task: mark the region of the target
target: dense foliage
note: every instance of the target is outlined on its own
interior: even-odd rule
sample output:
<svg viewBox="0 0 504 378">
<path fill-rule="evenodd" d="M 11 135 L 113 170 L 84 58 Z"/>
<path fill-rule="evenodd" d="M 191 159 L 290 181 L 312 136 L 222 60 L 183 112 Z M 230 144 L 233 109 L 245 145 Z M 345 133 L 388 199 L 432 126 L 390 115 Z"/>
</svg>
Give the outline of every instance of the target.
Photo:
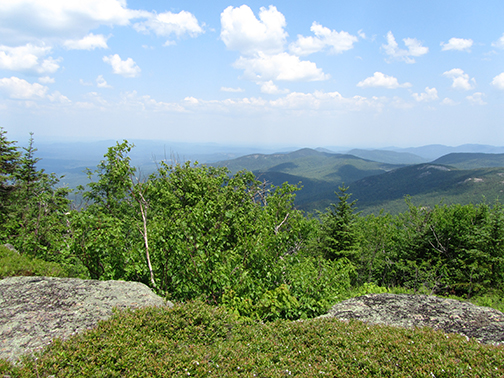
<svg viewBox="0 0 504 378">
<path fill-rule="evenodd" d="M 357 205 L 343 185 L 336 194 L 337 202 L 314 218 L 296 209 L 293 204 L 297 187 L 286 183 L 280 186 L 272 186 L 257 180 L 251 172 L 242 171 L 232 174 L 226 169 L 187 163 L 170 165 L 162 161 L 154 173 L 145 178 L 130 163 L 129 153 L 134 146 L 125 141 L 110 147 L 95 170 L 87 170 L 91 183 L 78 189 L 85 203 L 76 208 L 68 198 L 69 190 L 59 186 L 59 178 L 36 168 L 34 141 L 30 138 L 28 147 L 19 150 L 0 128 L 0 218 L 0 242 L 14 245 L 20 255 L 58 264 L 66 274 L 85 278 L 134 280 L 147 284 L 159 294 L 177 302 L 199 298 L 211 304 L 221 304 L 242 318 L 267 320 L 308 318 L 324 313 L 332 304 L 355 294 L 378 291 L 402 290 L 477 299 L 494 298 L 487 303 L 501 303 L 504 274 L 504 210 L 500 204 L 452 205 L 418 207 L 408 203 L 408 211 L 394 216 L 383 213 L 365 216 L 356 213 Z"/>
<path fill-rule="evenodd" d="M 381 286 L 401 286 L 418 290 L 424 289 L 429 293 L 469 297 L 492 290 L 502 292 L 504 280 L 504 212 L 501 204 L 497 202 L 492 206 L 484 203 L 476 205 L 445 205 L 432 208 L 409 206 L 409 211 L 393 217 L 387 214 L 372 215 L 359 219 L 359 228 L 362 236 L 359 269 L 360 282 L 372 282 Z"/>
</svg>

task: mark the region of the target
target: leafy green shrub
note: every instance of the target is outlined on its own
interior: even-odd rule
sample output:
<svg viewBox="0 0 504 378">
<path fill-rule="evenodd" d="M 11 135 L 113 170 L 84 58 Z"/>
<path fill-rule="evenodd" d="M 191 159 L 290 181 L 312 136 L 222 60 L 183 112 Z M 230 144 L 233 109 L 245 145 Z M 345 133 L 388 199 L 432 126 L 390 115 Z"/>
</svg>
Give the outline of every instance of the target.
<svg viewBox="0 0 504 378">
<path fill-rule="evenodd" d="M 302 257 L 287 270 L 287 281 L 290 286 L 291 292 L 299 300 L 299 306 L 296 310 L 296 314 L 295 318 L 311 318 L 326 313 L 329 308 L 346 297 L 346 292 L 351 288 L 351 281 L 355 274 L 355 269 L 348 259 L 344 258 L 336 260 L 327 260 L 321 257 L 306 256 Z"/>
<path fill-rule="evenodd" d="M 39 259 L 22 255 L 3 246 L 0 246 L 0 279 L 15 276 L 41 276 L 64 277 L 68 277 L 72 276 L 66 269 L 59 264 L 51 262 L 47 262 Z"/>
<path fill-rule="evenodd" d="M 72 238 L 70 248 L 71 254 L 77 256 L 87 268 L 92 278 L 133 280 L 146 283 L 159 293 L 181 302 L 201 297 L 213 304 L 221 303 L 223 294 L 227 292 L 238 298 L 247 298 L 255 304 L 254 310 L 261 319 L 276 318 L 279 314 L 288 315 L 283 305 L 294 304 L 282 286 L 289 256 L 297 254 L 303 247 L 313 230 L 313 222 L 307 220 L 302 213 L 293 207 L 294 193 L 299 188 L 287 184 L 277 187 L 269 186 L 256 180 L 252 172 L 239 172 L 232 176 L 226 168 L 219 168 L 186 164 L 170 165 L 161 162 L 158 170 L 143 182 L 136 179 L 134 167 L 130 167 L 128 154 L 133 146 L 124 141 L 110 148 L 95 172 L 96 181 L 89 184 L 82 196 L 90 202 L 84 210 L 71 212 L 70 225 Z"/>
<path fill-rule="evenodd" d="M 268 321 L 280 319 L 287 319 L 292 318 L 299 307 L 299 302 L 290 292 L 289 288 L 286 284 L 282 284 L 277 288 L 273 290 L 267 290 L 255 304 L 252 299 L 237 297 L 235 292 L 231 290 L 225 293 L 222 298 L 223 305 L 227 308 L 241 320 L 255 320 Z"/>
</svg>

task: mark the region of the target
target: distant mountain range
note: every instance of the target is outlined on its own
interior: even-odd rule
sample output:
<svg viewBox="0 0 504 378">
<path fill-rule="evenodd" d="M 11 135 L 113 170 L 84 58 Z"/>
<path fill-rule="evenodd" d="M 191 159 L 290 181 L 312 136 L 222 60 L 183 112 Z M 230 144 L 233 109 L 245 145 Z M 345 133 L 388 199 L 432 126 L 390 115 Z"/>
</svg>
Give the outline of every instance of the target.
<svg viewBox="0 0 504 378">
<path fill-rule="evenodd" d="M 453 147 L 438 145 L 401 149 L 393 147 L 373 150 L 358 149 L 336 152 L 331 147 L 314 149 L 304 148 L 291 151 L 258 150 L 251 147 L 231 147 L 212 145 L 172 144 L 160 141 L 132 141 L 136 146 L 131 152 L 132 163 L 144 175 L 154 172 L 159 161 L 178 162 L 189 160 L 212 165 L 228 167 L 232 173 L 245 169 L 254 172 L 258 179 L 278 186 L 285 182 L 302 185 L 303 189 L 297 192 L 296 205 L 305 211 L 322 210 L 337 200 L 334 192 L 343 184 L 349 187 L 354 199 L 358 199 L 358 207 L 364 213 L 377 212 L 381 209 L 392 212 L 405 211 L 404 196 L 409 195 L 414 203 L 431 206 L 441 203 L 459 203 L 482 202 L 483 196 L 490 202 L 503 195 L 504 185 L 504 147 L 477 145 L 468 145 Z M 85 168 L 94 169 L 114 141 L 104 141 L 97 143 L 80 143 L 36 144 L 38 157 L 43 158 L 37 165 L 49 172 L 65 176 L 62 182 L 72 187 L 89 182 L 84 173 Z"/>
<path fill-rule="evenodd" d="M 336 200 L 335 192 L 341 184 L 350 187 L 349 191 L 358 202 L 358 208 L 365 213 L 378 212 L 382 209 L 391 212 L 405 211 L 406 207 L 404 196 L 410 196 L 414 204 L 433 206 L 442 203 L 479 203 L 485 198 L 489 201 L 493 201 L 503 195 L 504 185 L 504 154 L 472 153 L 451 153 L 428 163 L 415 164 L 406 162 L 417 161 L 422 158 L 407 152 L 354 150 L 352 155 L 324 152 L 308 149 L 303 149 L 287 154 L 253 154 L 230 160 L 218 162 L 212 165 L 226 166 L 233 172 L 243 169 L 253 171 L 260 180 L 265 180 L 275 185 L 280 185 L 286 181 L 292 184 L 300 183 L 304 188 L 297 193 L 296 202 L 299 208 L 308 211 L 323 210 Z M 400 163 L 391 164 L 384 161 Z"/>
</svg>

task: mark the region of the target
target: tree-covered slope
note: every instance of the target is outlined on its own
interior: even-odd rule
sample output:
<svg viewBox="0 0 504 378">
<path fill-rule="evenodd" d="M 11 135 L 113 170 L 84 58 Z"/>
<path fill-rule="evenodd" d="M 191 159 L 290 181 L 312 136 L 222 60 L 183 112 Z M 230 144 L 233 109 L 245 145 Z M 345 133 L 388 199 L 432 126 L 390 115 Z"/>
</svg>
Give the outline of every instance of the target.
<svg viewBox="0 0 504 378">
<path fill-rule="evenodd" d="M 428 162 L 428 159 L 419 156 L 412 153 L 404 152 L 400 152 L 385 150 L 381 150 L 377 149 L 373 150 L 359 149 L 352 149 L 346 153 L 365 159 L 389 164 L 419 164 Z"/>
<path fill-rule="evenodd" d="M 450 165 L 456 167 L 460 169 L 470 169 L 496 167 L 504 167 L 504 153 L 500 154 L 476 153 L 450 153 L 439 158 L 432 162 L 435 164 L 439 164 Z"/>
<path fill-rule="evenodd" d="M 504 168 L 486 168 L 467 170 L 461 170 L 441 165 L 429 164 L 422 164 L 398 169 L 384 174 L 363 179 L 351 184 L 350 191 L 358 201 L 358 207 L 366 212 L 378 212 L 381 208 L 395 213 L 406 210 L 407 206 L 404 202 L 404 196 L 410 196 L 416 205 L 434 205 L 442 202 L 447 204 L 456 203 L 465 204 L 482 202 L 485 198 L 489 203 L 502 196 L 504 188 Z"/>
<path fill-rule="evenodd" d="M 276 172 L 313 179 L 337 183 L 354 181 L 365 177 L 382 173 L 400 166 L 396 165 L 381 163 L 364 159 L 348 154 L 332 154 L 307 148 L 284 154 L 253 154 L 231 160 L 223 161 L 213 164 L 217 166 L 224 166 L 235 172 L 245 169 L 254 172 Z"/>
</svg>

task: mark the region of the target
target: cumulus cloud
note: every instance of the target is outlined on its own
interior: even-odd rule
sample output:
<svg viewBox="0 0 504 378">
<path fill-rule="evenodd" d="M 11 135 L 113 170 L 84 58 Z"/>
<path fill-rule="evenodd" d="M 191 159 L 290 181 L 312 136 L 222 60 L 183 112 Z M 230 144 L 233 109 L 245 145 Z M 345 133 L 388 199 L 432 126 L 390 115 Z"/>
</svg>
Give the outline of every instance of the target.
<svg viewBox="0 0 504 378">
<path fill-rule="evenodd" d="M 502 73 L 494 77 L 491 83 L 494 86 L 499 89 L 504 89 L 504 73 Z"/>
<path fill-rule="evenodd" d="M 408 82 L 401 84 L 400 85 L 396 77 L 389 76 L 384 74 L 380 72 L 375 72 L 373 76 L 365 79 L 357 84 L 358 87 L 383 87 L 388 89 L 405 88 L 411 87 L 411 84 Z"/>
<path fill-rule="evenodd" d="M 403 61 L 410 64 L 415 63 L 415 59 L 411 57 L 418 57 L 424 55 L 428 53 L 428 47 L 424 47 L 421 42 L 414 38 L 408 38 L 402 39 L 407 49 L 401 49 L 399 48 L 394 36 L 390 30 L 387 34 L 387 44 L 383 44 L 382 47 L 387 55 L 392 59 Z"/>
<path fill-rule="evenodd" d="M 134 62 L 132 58 L 128 58 L 123 61 L 118 54 L 103 57 L 103 61 L 108 64 L 112 66 L 113 73 L 121 75 L 125 77 L 132 78 L 139 76 L 141 71 L 140 67 Z"/>
<path fill-rule="evenodd" d="M 458 105 L 458 103 L 453 100 L 449 98 L 444 98 L 441 103 L 443 105 L 451 106 Z"/>
<path fill-rule="evenodd" d="M 315 81 L 328 79 L 329 75 L 324 74 L 321 68 L 317 68 L 315 63 L 308 61 L 302 61 L 296 56 L 291 55 L 285 52 L 273 55 L 268 55 L 260 52 L 254 57 L 241 57 L 232 65 L 236 68 L 244 70 L 245 77 L 256 82 L 262 82 L 272 80 L 299 81 Z"/>
<path fill-rule="evenodd" d="M 380 111 L 383 107 L 384 103 L 383 99 L 374 97 L 370 99 L 360 96 L 355 96 L 347 98 L 343 97 L 339 92 L 328 92 L 316 91 L 312 93 L 306 93 L 294 92 L 275 100 L 268 102 L 274 108 L 283 109 L 302 110 L 306 111 L 313 110 L 344 111 L 359 111 L 369 109 Z"/>
<path fill-rule="evenodd" d="M 483 102 L 483 97 L 485 97 L 485 94 L 481 92 L 475 92 L 474 94 L 466 97 L 466 99 L 474 105 L 485 105 L 487 104 L 484 100 Z"/>
<path fill-rule="evenodd" d="M 415 99 L 416 101 L 420 102 L 424 102 L 433 101 L 438 99 L 438 92 L 436 88 L 432 88 L 426 87 L 425 92 L 420 94 L 416 93 L 411 94 Z"/>
<path fill-rule="evenodd" d="M 41 74 L 48 73 L 55 73 L 59 68 L 59 64 L 60 59 L 55 59 L 51 57 L 44 58 L 51 52 L 51 47 L 45 46 L 37 46 L 29 43 L 23 46 L 11 47 L 0 45 L 0 69 L 29 72 Z"/>
<path fill-rule="evenodd" d="M 20 0 L 0 2 L 0 23 L 2 27 L 0 31 L 0 38 L 13 43 L 20 43 L 35 40 L 39 40 L 82 37 L 91 30 L 103 25 L 128 25 L 131 18 L 140 17 L 147 12 L 128 10 L 125 0 L 90 0 L 68 1 L 61 0 L 55 1 Z"/>
<path fill-rule="evenodd" d="M 182 11 L 178 13 L 166 12 L 158 14 L 154 13 L 149 16 L 146 21 L 138 22 L 133 25 L 134 29 L 140 32 L 147 33 L 152 32 L 158 36 L 167 37 L 173 35 L 180 37 L 186 34 L 192 37 L 195 37 L 204 32 L 197 19 L 192 13 L 186 11 Z M 172 41 L 167 41 L 164 46 L 168 46 L 175 43 Z"/>
<path fill-rule="evenodd" d="M 22 79 L 12 76 L 14 77 L 8 78 L 4 78 L 0 79 L 0 90 L 7 94 L 10 98 L 27 100 L 28 99 L 40 99 L 45 97 L 48 91 L 48 87 L 42 85 L 37 83 L 32 84 Z"/>
<path fill-rule="evenodd" d="M 52 93 L 48 93 L 49 90 L 47 86 L 42 85 L 38 83 L 30 83 L 23 79 L 12 76 L 14 77 L 0 79 L 0 94 L 3 93 L 12 99 L 18 100 L 33 101 L 48 100 L 51 102 L 57 102 L 62 104 L 66 104 L 71 102 L 68 98 L 57 91 Z"/>
<path fill-rule="evenodd" d="M 289 92 L 289 90 L 287 89 L 279 89 L 277 85 L 275 85 L 271 80 L 260 84 L 262 85 L 261 86 L 261 91 L 262 93 L 271 94 L 284 94 Z"/>
<path fill-rule="evenodd" d="M 238 87 L 239 88 L 222 87 L 219 89 L 224 92 L 228 92 L 235 93 L 244 92 L 244 90 L 243 89 Z"/>
<path fill-rule="evenodd" d="M 492 43 L 492 46 L 495 47 L 499 48 L 504 49 L 504 33 L 498 40 Z"/>
<path fill-rule="evenodd" d="M 91 31 L 103 26 L 131 26 L 133 21 L 133 28 L 139 32 L 150 33 L 165 37 L 173 34 L 179 37 L 186 34 L 194 37 L 204 32 L 194 15 L 186 11 L 175 13 L 167 12 L 159 14 L 142 10 L 129 9 L 125 0 L 87 0 L 71 1 L 57 0 L 51 1 L 29 0 L 16 0 L 14 1 L 0 1 L 0 41 L 10 45 L 18 45 L 30 42 L 39 44 L 43 42 L 49 45 L 60 45 L 68 49 L 79 49 L 89 50 L 97 48 L 107 48 L 107 38 L 102 35 L 94 35 Z"/>
<path fill-rule="evenodd" d="M 442 51 L 454 50 L 461 51 L 465 51 L 470 52 L 470 48 L 471 48 L 473 44 L 473 40 L 472 39 L 452 38 L 448 41 L 448 43 L 441 42 L 440 44 L 442 47 Z"/>
<path fill-rule="evenodd" d="M 97 86 L 97 87 L 102 88 L 112 88 L 112 86 L 107 83 L 103 76 L 104 75 L 99 75 L 96 80 Z"/>
<path fill-rule="evenodd" d="M 264 112 L 264 110 L 282 112 L 294 112 L 298 115 L 303 114 L 309 114 L 314 111 L 317 112 L 322 110 L 328 112 L 344 112 L 363 111 L 367 110 L 374 111 L 381 111 L 383 107 L 389 100 L 375 97 L 369 98 L 359 96 L 349 97 L 344 97 L 338 92 L 330 92 L 316 91 L 312 93 L 293 92 L 273 100 L 266 100 L 262 98 L 252 98 L 227 99 L 219 101 L 198 99 L 193 97 L 186 97 L 180 104 L 184 109 L 191 110 L 218 112 L 223 112 L 228 113 L 231 111 L 250 112 L 257 111 Z"/>
<path fill-rule="evenodd" d="M 331 53 L 337 54 L 352 49 L 354 43 L 358 41 L 358 37 L 352 35 L 347 32 L 341 31 L 341 33 L 323 26 L 316 22 L 313 22 L 310 30 L 315 34 L 315 37 L 310 36 L 306 37 L 299 35 L 297 41 L 293 43 L 289 46 L 289 50 L 293 53 L 300 56 L 308 55 L 322 50 L 327 47 L 329 47 Z"/>
<path fill-rule="evenodd" d="M 283 51 L 287 33 L 284 29 L 286 22 L 285 18 L 281 12 L 279 12 L 275 6 L 271 6 L 267 9 L 261 6 L 258 20 L 249 6 L 245 5 L 235 8 L 229 5 L 221 14 L 221 30 L 220 37 L 228 49 L 238 51 L 243 54 L 253 54 L 259 52 L 270 54 L 278 53 Z"/>
<path fill-rule="evenodd" d="M 330 76 L 324 74 L 322 69 L 318 68 L 315 63 L 308 61 L 301 61 L 298 56 L 290 54 L 284 51 L 287 34 L 284 28 L 286 24 L 285 17 L 273 5 L 268 8 L 261 7 L 258 19 L 246 4 L 236 8 L 229 6 L 221 14 L 221 32 L 220 37 L 228 49 L 238 51 L 241 55 L 233 65 L 234 68 L 243 69 L 245 78 L 260 84 L 273 80 L 300 81 L 326 80 Z"/>
<path fill-rule="evenodd" d="M 55 83 L 55 79 L 48 76 L 44 76 L 39 78 L 38 81 L 43 84 L 50 84 Z"/>
<path fill-rule="evenodd" d="M 71 40 L 67 40 L 62 43 L 64 47 L 69 50 L 93 50 L 96 48 L 108 48 L 107 41 L 108 38 L 100 34 L 96 35 L 92 33 L 90 33 L 81 39 Z"/>
<path fill-rule="evenodd" d="M 474 88 L 475 80 L 474 78 L 470 79 L 469 75 L 465 74 L 463 70 L 458 68 L 453 69 L 445 72 L 444 71 L 443 76 L 453 80 L 452 84 L 452 88 L 455 89 L 465 90 L 469 90 Z"/>
</svg>

